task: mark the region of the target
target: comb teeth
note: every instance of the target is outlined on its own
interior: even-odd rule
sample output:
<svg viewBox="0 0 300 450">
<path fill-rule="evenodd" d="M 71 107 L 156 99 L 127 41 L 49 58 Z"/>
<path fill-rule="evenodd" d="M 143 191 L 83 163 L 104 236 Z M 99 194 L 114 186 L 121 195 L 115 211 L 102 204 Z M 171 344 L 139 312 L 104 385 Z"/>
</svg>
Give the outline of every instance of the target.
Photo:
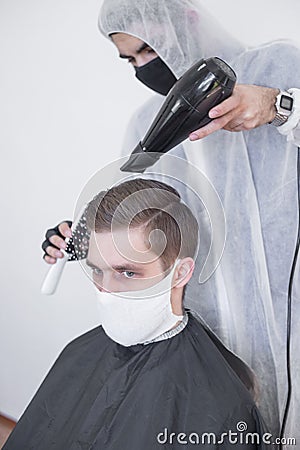
<svg viewBox="0 0 300 450">
<path fill-rule="evenodd" d="M 68 259 L 70 261 L 85 259 L 87 256 L 89 245 L 89 241 L 90 235 L 86 223 L 86 218 L 85 214 L 83 214 L 75 227 L 72 231 L 72 236 L 69 240 L 67 245 L 66 252 L 69 254 Z"/>
</svg>

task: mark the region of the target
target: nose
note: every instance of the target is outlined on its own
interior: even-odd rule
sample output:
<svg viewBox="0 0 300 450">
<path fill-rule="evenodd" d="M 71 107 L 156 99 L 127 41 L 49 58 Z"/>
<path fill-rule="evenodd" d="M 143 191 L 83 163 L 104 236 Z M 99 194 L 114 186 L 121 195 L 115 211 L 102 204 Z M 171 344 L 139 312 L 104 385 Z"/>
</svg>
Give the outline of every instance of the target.
<svg viewBox="0 0 300 450">
<path fill-rule="evenodd" d="M 107 293 L 114 292 L 114 288 L 112 280 L 110 276 L 108 275 L 102 275 L 101 279 L 94 280 L 94 283 L 99 291 L 102 292 Z"/>
</svg>

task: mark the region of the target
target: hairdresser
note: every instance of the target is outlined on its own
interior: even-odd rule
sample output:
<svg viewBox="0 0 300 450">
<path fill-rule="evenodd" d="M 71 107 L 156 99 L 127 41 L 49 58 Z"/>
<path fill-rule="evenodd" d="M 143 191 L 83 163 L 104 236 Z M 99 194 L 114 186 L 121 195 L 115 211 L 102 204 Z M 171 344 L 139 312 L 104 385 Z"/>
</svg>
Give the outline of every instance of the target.
<svg viewBox="0 0 300 450">
<path fill-rule="evenodd" d="M 276 438 L 279 433 L 287 394 L 286 345 L 287 293 L 297 234 L 297 147 L 300 143 L 300 50 L 285 42 L 272 42 L 257 48 L 248 48 L 229 34 L 209 13 L 199 0 L 104 0 L 99 18 L 99 29 L 118 49 L 120 56 L 131 63 L 137 79 L 157 93 L 136 114 L 129 125 L 124 152 L 128 155 L 142 138 L 172 85 L 192 64 L 203 57 L 218 56 L 230 64 L 238 75 L 238 83 L 231 97 L 210 111 L 211 123 L 190 135 L 190 139 L 174 149 L 173 154 L 191 162 L 202 170 L 216 189 L 224 207 L 227 225 L 227 241 L 221 261 L 215 273 L 206 283 L 199 285 L 197 276 L 187 290 L 185 301 L 201 315 L 227 346 L 247 362 L 254 369 L 260 384 L 260 407 L 265 420 Z M 299 419 L 300 415 L 300 353 L 298 348 L 300 324 L 300 286 L 299 267 L 295 274 L 292 302 L 293 316 L 291 335 L 291 366 L 293 385 L 291 404 L 285 435 L 300 439 Z M 61 254 L 59 249 L 64 248 L 64 238 L 71 234 L 68 224 L 63 222 L 59 227 L 48 231 L 43 247 L 46 261 L 53 264 Z M 200 229 L 204 234 L 207 224 L 199 210 Z M 258 15 L 258 26 L 263 26 L 263 19 Z M 180 180 L 186 174 L 177 173 Z M 200 272 L 200 262 L 196 268 Z"/>
</svg>

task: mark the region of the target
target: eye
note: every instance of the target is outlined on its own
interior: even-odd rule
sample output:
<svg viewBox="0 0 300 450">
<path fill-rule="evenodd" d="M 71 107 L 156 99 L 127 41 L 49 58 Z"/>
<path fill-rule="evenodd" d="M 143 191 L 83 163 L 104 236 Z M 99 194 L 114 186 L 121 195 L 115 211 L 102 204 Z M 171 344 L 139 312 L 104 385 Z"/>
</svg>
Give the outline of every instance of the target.
<svg viewBox="0 0 300 450">
<path fill-rule="evenodd" d="M 135 272 L 129 271 L 126 271 L 122 272 L 126 278 L 133 278 L 133 277 L 135 274 Z"/>
<path fill-rule="evenodd" d="M 92 271 L 93 275 L 100 276 L 102 274 L 102 270 L 101 270 L 97 268 L 92 268 Z"/>
</svg>

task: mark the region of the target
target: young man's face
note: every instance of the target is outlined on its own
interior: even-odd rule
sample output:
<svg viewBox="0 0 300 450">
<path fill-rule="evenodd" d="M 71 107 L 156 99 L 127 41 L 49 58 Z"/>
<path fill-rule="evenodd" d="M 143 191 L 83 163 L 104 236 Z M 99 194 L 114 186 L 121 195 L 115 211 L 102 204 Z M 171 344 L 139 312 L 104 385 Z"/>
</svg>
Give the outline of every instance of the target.
<svg viewBox="0 0 300 450">
<path fill-rule="evenodd" d="M 123 33 L 116 33 L 111 36 L 112 40 L 118 49 L 120 57 L 128 60 L 132 65 L 136 67 L 140 67 L 146 64 L 158 56 L 153 49 L 140 39 L 136 37 Z"/>
<path fill-rule="evenodd" d="M 166 276 L 160 259 L 146 247 L 144 231 L 139 228 L 122 229 L 112 232 L 91 233 L 87 262 L 92 274 L 93 282 L 100 291 L 115 292 L 121 292 L 143 290 L 157 283 Z"/>
</svg>

